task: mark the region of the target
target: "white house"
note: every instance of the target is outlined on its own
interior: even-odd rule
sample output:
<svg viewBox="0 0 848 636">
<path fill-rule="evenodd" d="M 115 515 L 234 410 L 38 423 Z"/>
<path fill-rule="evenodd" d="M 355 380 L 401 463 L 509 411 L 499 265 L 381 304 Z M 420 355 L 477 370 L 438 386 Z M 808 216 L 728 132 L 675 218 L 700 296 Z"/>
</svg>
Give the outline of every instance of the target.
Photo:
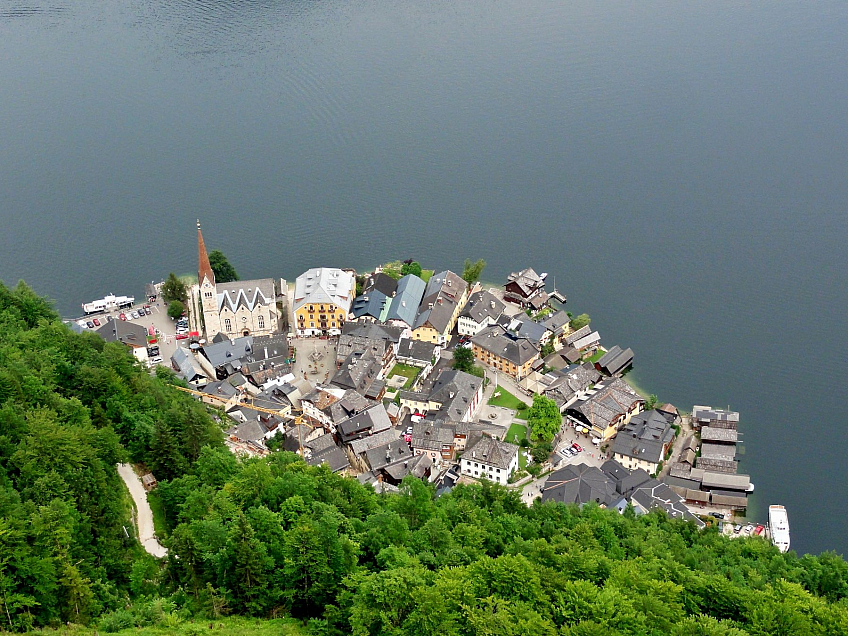
<svg viewBox="0 0 848 636">
<path fill-rule="evenodd" d="M 519 446 L 500 441 L 484 435 L 467 447 L 461 459 L 461 474 L 476 478 L 483 478 L 504 485 L 508 484 L 508 478 L 518 467 Z"/>
</svg>

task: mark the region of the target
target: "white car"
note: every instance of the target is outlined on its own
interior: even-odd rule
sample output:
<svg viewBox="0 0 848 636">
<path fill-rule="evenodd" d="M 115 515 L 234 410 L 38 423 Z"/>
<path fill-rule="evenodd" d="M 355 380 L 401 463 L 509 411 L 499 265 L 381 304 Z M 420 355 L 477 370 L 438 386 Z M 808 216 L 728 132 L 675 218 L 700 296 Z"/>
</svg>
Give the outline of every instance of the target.
<svg viewBox="0 0 848 636">
<path fill-rule="evenodd" d="M 139 317 L 137 311 L 132 311 L 131 316 L 134 319 L 138 319 Z"/>
</svg>

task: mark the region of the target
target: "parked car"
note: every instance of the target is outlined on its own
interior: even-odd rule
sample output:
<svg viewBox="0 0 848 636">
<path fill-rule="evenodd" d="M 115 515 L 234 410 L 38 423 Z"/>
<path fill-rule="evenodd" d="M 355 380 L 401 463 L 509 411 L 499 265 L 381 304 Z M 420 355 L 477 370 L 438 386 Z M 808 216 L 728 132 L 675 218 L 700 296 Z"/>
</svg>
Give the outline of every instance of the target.
<svg viewBox="0 0 848 636">
<path fill-rule="evenodd" d="M 94 325 L 92 321 L 88 321 L 87 320 L 86 325 L 89 329 L 91 329 L 95 326 Z"/>
<path fill-rule="evenodd" d="M 93 322 L 95 326 L 100 326 L 101 323 L 100 322 L 96 317 L 92 322 Z"/>
<path fill-rule="evenodd" d="M 578 453 L 583 451 L 582 447 L 578 444 L 577 443 L 573 443 L 571 447 L 572 448 L 578 452 Z"/>
<path fill-rule="evenodd" d="M 119 314 L 119 319 L 126 322 L 127 318 L 126 314 L 122 312 L 122 313 Z"/>
<path fill-rule="evenodd" d="M 131 319 L 138 319 L 138 315 L 136 311 L 132 311 L 130 314 Z"/>
<path fill-rule="evenodd" d="M 721 520 L 725 519 L 725 515 L 721 513 L 715 512 L 710 512 L 709 515 L 717 519 Z"/>
<path fill-rule="evenodd" d="M 763 533 L 764 529 L 765 529 L 763 525 L 757 525 L 755 529 L 754 534 L 755 536 L 759 536 Z"/>
<path fill-rule="evenodd" d="M 178 340 L 187 339 L 187 334 L 178 334 L 174 337 Z"/>
<path fill-rule="evenodd" d="M 734 533 L 738 534 L 741 531 L 742 527 L 741 525 L 737 524 L 736 524 L 734 528 Z"/>
</svg>

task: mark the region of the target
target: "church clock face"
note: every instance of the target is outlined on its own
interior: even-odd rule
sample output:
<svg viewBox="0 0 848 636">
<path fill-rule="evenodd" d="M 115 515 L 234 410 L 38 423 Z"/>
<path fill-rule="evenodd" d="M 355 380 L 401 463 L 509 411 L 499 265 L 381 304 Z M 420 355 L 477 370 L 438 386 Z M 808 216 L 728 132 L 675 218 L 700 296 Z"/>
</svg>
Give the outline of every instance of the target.
<svg viewBox="0 0 848 636">
<path fill-rule="evenodd" d="M 246 322 L 247 321 L 247 317 L 246 316 L 242 316 L 242 318 L 241 318 L 243 322 Z"/>
</svg>

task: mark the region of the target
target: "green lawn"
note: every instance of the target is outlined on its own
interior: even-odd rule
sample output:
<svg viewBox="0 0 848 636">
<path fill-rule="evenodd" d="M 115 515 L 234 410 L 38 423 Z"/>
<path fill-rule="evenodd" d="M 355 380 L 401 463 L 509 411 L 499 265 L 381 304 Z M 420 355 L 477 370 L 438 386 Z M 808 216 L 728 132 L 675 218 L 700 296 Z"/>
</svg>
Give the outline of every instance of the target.
<svg viewBox="0 0 848 636">
<path fill-rule="evenodd" d="M 421 370 L 420 368 L 400 363 L 396 363 L 386 378 L 390 378 L 395 375 L 400 375 L 409 378 L 403 387 L 404 390 L 410 388 Z"/>
<path fill-rule="evenodd" d="M 595 362 L 605 355 L 606 351 L 600 349 L 594 354 L 588 358 L 589 361 L 594 363 Z"/>
<path fill-rule="evenodd" d="M 165 518 L 164 508 L 161 499 L 157 490 L 153 490 L 147 493 L 147 500 L 152 512 L 155 533 L 160 538 L 164 538 L 168 536 Z"/>
<path fill-rule="evenodd" d="M 521 439 L 526 439 L 528 434 L 528 430 L 526 426 L 518 423 L 514 423 L 509 427 L 504 441 L 518 445 Z"/>
<path fill-rule="evenodd" d="M 423 269 L 422 272 L 421 277 L 424 282 L 428 282 L 430 279 L 434 274 L 434 270 L 428 269 Z"/>
<path fill-rule="evenodd" d="M 501 386 L 497 386 L 492 395 L 500 393 L 499 397 L 492 397 L 488 402 L 489 405 L 508 408 L 516 411 L 516 419 L 526 420 L 529 407 L 519 410 L 519 405 L 524 404 L 523 402 Z"/>
</svg>

